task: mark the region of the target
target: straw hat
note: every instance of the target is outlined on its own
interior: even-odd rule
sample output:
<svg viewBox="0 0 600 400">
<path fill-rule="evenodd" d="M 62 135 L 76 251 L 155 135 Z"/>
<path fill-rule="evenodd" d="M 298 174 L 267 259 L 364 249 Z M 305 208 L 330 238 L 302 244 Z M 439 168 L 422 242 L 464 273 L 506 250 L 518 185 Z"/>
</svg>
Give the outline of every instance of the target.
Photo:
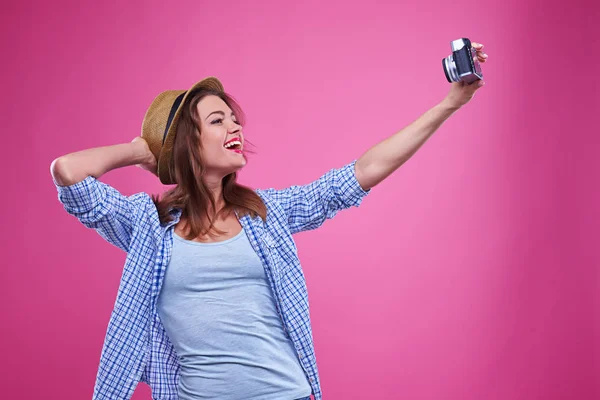
<svg viewBox="0 0 600 400">
<path fill-rule="evenodd" d="M 158 177 L 163 184 L 174 184 L 176 183 L 170 173 L 170 168 L 172 164 L 172 154 L 174 142 L 177 130 L 177 124 L 182 111 L 182 107 L 190 93 L 198 89 L 204 88 L 220 92 L 224 91 L 222 84 L 216 77 L 208 77 L 196 83 L 189 90 L 170 90 L 160 93 L 154 100 L 146 112 L 142 125 L 142 136 L 148 144 L 151 151 L 157 159 L 158 165 Z"/>
</svg>

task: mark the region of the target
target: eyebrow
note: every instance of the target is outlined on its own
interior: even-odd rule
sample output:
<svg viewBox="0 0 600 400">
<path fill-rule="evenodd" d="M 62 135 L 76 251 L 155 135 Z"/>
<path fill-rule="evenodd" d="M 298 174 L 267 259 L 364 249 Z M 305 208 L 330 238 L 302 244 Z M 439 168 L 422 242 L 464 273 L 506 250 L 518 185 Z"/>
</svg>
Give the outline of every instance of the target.
<svg viewBox="0 0 600 400">
<path fill-rule="evenodd" d="M 206 120 L 213 114 L 217 113 L 218 114 L 222 114 L 220 115 L 225 116 L 225 113 L 222 111 L 215 111 L 211 113 L 207 116 L 205 120 Z M 231 116 L 235 116 L 235 115 L 232 111 Z"/>
</svg>

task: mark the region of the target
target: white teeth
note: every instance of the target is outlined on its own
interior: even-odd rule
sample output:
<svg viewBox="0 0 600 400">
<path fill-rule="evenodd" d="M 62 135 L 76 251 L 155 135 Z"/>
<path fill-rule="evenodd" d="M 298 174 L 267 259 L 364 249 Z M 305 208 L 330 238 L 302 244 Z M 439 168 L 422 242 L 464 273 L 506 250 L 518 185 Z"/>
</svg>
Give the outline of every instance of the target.
<svg viewBox="0 0 600 400">
<path fill-rule="evenodd" d="M 230 148 L 236 145 L 237 145 L 241 146 L 241 142 L 239 140 L 235 140 L 235 141 L 230 142 L 224 145 L 225 148 Z"/>
</svg>

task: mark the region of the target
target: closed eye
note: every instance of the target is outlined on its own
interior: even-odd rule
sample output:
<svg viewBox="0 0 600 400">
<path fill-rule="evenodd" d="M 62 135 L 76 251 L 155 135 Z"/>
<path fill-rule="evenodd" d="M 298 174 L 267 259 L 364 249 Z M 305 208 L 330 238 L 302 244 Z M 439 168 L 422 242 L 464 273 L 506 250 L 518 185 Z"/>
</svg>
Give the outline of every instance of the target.
<svg viewBox="0 0 600 400">
<path fill-rule="evenodd" d="M 211 120 L 211 124 L 219 124 L 223 122 L 223 119 L 221 118 L 217 119 L 216 119 L 212 121 Z M 241 126 L 240 122 L 236 121 L 238 120 L 233 120 L 234 123 Z"/>
</svg>

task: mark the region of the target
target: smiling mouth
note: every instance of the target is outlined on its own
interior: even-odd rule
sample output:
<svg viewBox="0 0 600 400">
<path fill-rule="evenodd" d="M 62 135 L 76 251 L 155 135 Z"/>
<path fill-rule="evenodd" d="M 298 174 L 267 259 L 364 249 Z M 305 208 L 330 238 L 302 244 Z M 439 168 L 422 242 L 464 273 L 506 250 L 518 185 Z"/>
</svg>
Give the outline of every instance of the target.
<svg viewBox="0 0 600 400">
<path fill-rule="evenodd" d="M 238 139 L 234 139 L 224 144 L 224 148 L 241 154 L 242 152 L 242 145 L 240 140 Z"/>
</svg>

